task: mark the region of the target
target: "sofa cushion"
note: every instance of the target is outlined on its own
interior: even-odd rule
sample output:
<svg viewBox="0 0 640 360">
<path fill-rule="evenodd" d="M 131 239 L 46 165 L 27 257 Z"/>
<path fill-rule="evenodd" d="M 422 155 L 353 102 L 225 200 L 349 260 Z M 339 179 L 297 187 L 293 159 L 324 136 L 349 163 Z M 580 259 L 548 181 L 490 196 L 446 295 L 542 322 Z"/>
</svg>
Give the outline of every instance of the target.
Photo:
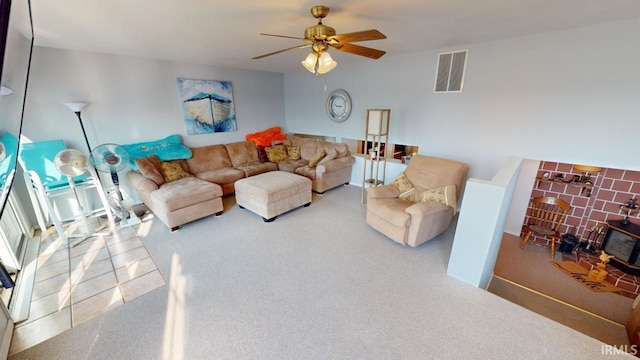
<svg viewBox="0 0 640 360">
<path fill-rule="evenodd" d="M 192 152 L 192 157 L 186 160 L 189 170 L 193 175 L 204 171 L 222 168 L 233 167 L 225 146 L 220 144 L 191 148 Z"/>
<path fill-rule="evenodd" d="M 222 185 L 227 184 L 233 183 L 236 181 L 245 177 L 245 171 L 231 167 L 226 168 L 214 169 L 192 174 L 200 179 Z"/>
<path fill-rule="evenodd" d="M 161 162 L 156 155 L 151 155 L 151 156 L 134 159 L 140 173 L 147 178 L 154 182 L 158 185 L 162 185 L 166 182 L 161 168 Z"/>
<path fill-rule="evenodd" d="M 301 147 L 301 158 L 308 160 L 310 160 L 319 150 L 318 146 L 318 142 L 307 139 L 304 140 L 308 140 L 304 142 L 300 145 Z"/>
<path fill-rule="evenodd" d="M 288 156 L 288 160 L 297 160 L 301 159 L 300 150 L 300 146 L 286 146 L 286 148 Z"/>
<path fill-rule="evenodd" d="M 267 154 L 267 156 L 270 162 L 276 163 L 280 161 L 283 161 L 288 159 L 287 149 L 285 145 L 279 144 L 278 145 L 274 145 L 269 147 L 266 147 L 265 150 Z"/>
<path fill-rule="evenodd" d="M 316 168 L 314 167 L 304 166 L 302 166 L 295 169 L 294 173 L 300 175 L 304 176 L 312 180 L 315 180 L 317 175 Z"/>
<path fill-rule="evenodd" d="M 237 166 L 236 168 L 243 171 L 245 173 L 245 177 L 248 177 L 270 171 L 274 171 L 278 170 L 277 164 L 269 162 L 262 163 L 258 162 L 254 162 L 252 163 L 247 163 Z"/>
<path fill-rule="evenodd" d="M 179 180 L 164 184 L 157 190 L 151 192 L 150 197 L 153 202 L 155 207 L 165 212 L 170 212 L 181 209 L 186 207 L 222 196 L 222 190 L 220 186 L 194 177 L 187 177 Z"/>
<path fill-rule="evenodd" d="M 302 159 L 300 159 L 296 160 L 288 160 L 277 162 L 278 170 L 287 172 L 294 173 L 296 169 L 300 167 L 304 167 L 308 164 L 308 160 Z"/>
<path fill-rule="evenodd" d="M 328 154 L 331 150 L 335 150 L 337 152 L 337 156 L 335 157 L 343 157 L 349 154 L 349 149 L 347 144 L 331 142 L 327 142 L 323 141 L 324 142 L 320 142 L 319 146 L 325 149 Z"/>
<path fill-rule="evenodd" d="M 167 184 L 168 183 L 185 178 L 194 176 L 185 170 L 185 165 L 179 160 L 174 160 L 176 161 L 161 162 L 161 170 L 165 180 Z"/>
<path fill-rule="evenodd" d="M 312 168 L 316 167 L 321 160 L 326 156 L 326 152 L 324 149 L 320 149 L 309 161 L 308 165 L 307 166 L 311 168 Z"/>
<path fill-rule="evenodd" d="M 291 140 L 287 139 L 279 139 L 277 140 L 273 140 L 271 144 L 271 146 L 275 145 L 282 144 L 286 146 L 292 146 L 292 144 Z"/>
<path fill-rule="evenodd" d="M 257 148 L 256 144 L 252 141 L 240 141 L 242 142 L 229 143 L 224 145 L 226 148 L 233 167 L 238 168 L 245 164 L 258 163 L 260 162 L 258 157 Z"/>
</svg>

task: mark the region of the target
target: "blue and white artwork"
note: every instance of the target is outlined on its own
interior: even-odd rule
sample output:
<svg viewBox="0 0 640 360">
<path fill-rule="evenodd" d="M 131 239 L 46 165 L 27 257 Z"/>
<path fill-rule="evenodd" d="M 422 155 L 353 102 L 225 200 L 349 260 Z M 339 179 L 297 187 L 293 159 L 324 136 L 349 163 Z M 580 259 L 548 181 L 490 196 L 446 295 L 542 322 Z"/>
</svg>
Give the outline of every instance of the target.
<svg viewBox="0 0 640 360">
<path fill-rule="evenodd" d="M 228 132 L 237 131 L 235 114 L 232 91 L 232 85 L 230 81 L 203 80 L 178 78 L 177 81 L 184 116 L 184 120 L 187 130 L 187 135 L 193 135 L 220 132 Z"/>
</svg>

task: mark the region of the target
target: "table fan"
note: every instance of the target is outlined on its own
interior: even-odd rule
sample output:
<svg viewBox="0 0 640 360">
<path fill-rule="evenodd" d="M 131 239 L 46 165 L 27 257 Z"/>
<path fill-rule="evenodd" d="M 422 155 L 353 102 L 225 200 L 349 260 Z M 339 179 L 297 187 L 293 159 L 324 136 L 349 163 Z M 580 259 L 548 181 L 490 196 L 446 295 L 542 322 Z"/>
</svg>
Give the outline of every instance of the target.
<svg viewBox="0 0 640 360">
<path fill-rule="evenodd" d="M 66 149 L 57 153 L 54 159 L 54 165 L 59 172 L 67 177 L 70 186 L 73 192 L 77 205 L 81 212 L 81 219 L 84 229 L 84 233 L 67 236 L 70 238 L 80 238 L 71 244 L 71 246 L 75 246 L 82 241 L 92 236 L 109 235 L 111 233 L 100 233 L 94 232 L 103 229 L 105 225 L 100 226 L 95 229 L 91 228 L 87 219 L 87 216 L 78 196 L 74 177 L 79 176 L 88 171 L 87 158 L 83 152 L 75 149 Z"/>
<path fill-rule="evenodd" d="M 129 152 L 123 147 L 117 144 L 111 143 L 105 143 L 93 149 L 90 158 L 92 165 L 99 171 L 106 173 L 110 173 L 112 182 L 115 188 L 116 202 L 115 211 L 121 219 L 120 224 L 121 228 L 125 228 L 142 223 L 133 210 L 134 201 L 131 199 L 124 199 L 120 190 L 118 172 L 123 170 L 129 165 L 130 157 Z"/>
</svg>

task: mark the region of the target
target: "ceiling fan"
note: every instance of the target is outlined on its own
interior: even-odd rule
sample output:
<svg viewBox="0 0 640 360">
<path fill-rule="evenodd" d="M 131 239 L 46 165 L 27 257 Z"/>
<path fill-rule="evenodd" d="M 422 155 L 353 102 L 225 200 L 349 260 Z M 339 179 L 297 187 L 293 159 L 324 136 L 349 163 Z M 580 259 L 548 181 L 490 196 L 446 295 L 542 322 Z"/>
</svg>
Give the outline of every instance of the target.
<svg viewBox="0 0 640 360">
<path fill-rule="evenodd" d="M 326 17 L 329 12 L 329 7 L 318 5 L 312 7 L 310 11 L 314 18 L 318 19 L 317 25 L 309 27 L 305 30 L 304 38 L 290 36 L 260 33 L 260 35 L 296 39 L 305 41 L 306 43 L 255 57 L 252 59 L 259 59 L 291 50 L 311 47 L 312 51 L 301 63 L 309 71 L 316 74 L 324 74 L 330 71 L 337 66 L 337 63 L 332 59 L 327 50 L 331 48 L 341 51 L 366 57 L 373 59 L 377 59 L 384 55 L 386 51 L 350 44 L 354 42 L 373 40 L 386 39 L 385 35 L 374 29 L 349 33 L 337 34 L 334 28 L 322 24 L 322 19 Z"/>
</svg>

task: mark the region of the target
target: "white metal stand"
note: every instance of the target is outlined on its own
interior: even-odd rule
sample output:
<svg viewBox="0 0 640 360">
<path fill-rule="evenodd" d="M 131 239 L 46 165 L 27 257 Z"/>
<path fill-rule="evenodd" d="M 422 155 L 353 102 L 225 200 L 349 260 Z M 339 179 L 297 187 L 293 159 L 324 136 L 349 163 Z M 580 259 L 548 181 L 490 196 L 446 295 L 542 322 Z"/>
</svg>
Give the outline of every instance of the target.
<svg viewBox="0 0 640 360">
<path fill-rule="evenodd" d="M 97 229 L 91 229 L 88 223 L 88 218 L 102 216 L 106 215 L 111 227 L 115 227 L 115 219 L 112 213 L 107 199 L 99 179 L 93 168 L 88 167 L 89 177 L 76 184 L 71 177 L 68 186 L 50 189 L 44 185 L 36 172 L 29 170 L 25 171 L 24 175 L 30 197 L 40 228 L 44 231 L 47 227 L 47 223 L 46 219 L 50 218 L 57 232 L 64 244 L 72 247 L 92 236 L 108 235 L 111 233 L 101 233 L 95 232 L 104 228 L 104 225 Z M 68 195 L 72 193 L 80 210 L 80 214 L 75 214 L 71 217 L 60 219 L 54 208 L 52 200 L 63 195 Z M 95 189 L 103 206 L 93 209 L 88 204 L 86 196 L 81 197 L 84 202 L 84 206 L 78 194 L 79 191 L 85 191 L 91 189 Z M 85 233 L 77 235 L 69 235 L 65 234 L 65 225 L 67 225 L 81 220 Z M 77 239 L 70 243 L 69 238 Z M 90 209 L 88 212 L 84 209 Z"/>
</svg>

